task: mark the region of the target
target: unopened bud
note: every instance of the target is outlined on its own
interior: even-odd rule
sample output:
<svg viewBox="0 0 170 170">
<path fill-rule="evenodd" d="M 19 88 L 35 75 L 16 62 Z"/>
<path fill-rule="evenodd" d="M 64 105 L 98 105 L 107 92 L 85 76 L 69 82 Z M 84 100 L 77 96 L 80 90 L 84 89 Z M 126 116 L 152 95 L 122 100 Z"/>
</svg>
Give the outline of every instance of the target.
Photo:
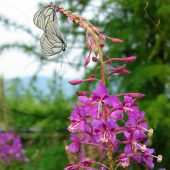
<svg viewBox="0 0 170 170">
<path fill-rule="evenodd" d="M 95 77 L 93 73 L 92 76 L 91 74 L 89 78 L 94 78 Z"/>
<path fill-rule="evenodd" d="M 92 27 L 95 32 L 100 32 L 100 29 L 94 26 Z"/>
<path fill-rule="evenodd" d="M 129 56 L 131 57 L 123 58 L 122 57 L 122 61 L 130 63 L 130 62 L 134 62 L 136 59 L 136 57 L 134 56 Z"/>
<path fill-rule="evenodd" d="M 106 56 L 106 60 L 109 65 L 111 65 L 112 62 L 109 57 Z"/>
<path fill-rule="evenodd" d="M 105 40 L 106 38 L 106 36 L 102 34 L 99 34 L 99 38 L 102 40 Z"/>
<path fill-rule="evenodd" d="M 99 61 L 97 57 L 92 57 L 92 61 L 94 62 L 98 62 Z"/>
<path fill-rule="evenodd" d="M 119 67 L 115 69 L 114 68 L 114 73 L 119 73 L 123 71 L 125 69 L 126 65 L 123 65 Z"/>
<path fill-rule="evenodd" d="M 83 22 L 82 23 L 82 28 L 87 28 L 87 24 Z"/>
<path fill-rule="evenodd" d="M 127 70 L 122 70 L 121 74 L 129 74 L 131 72 Z"/>
<path fill-rule="evenodd" d="M 124 41 L 120 39 L 116 38 L 111 38 L 110 40 L 116 43 L 123 43 Z"/>
<path fill-rule="evenodd" d="M 91 43 L 91 47 L 90 47 L 93 51 L 95 48 L 95 44 L 93 40 Z"/>
<path fill-rule="evenodd" d="M 126 95 L 133 98 L 141 98 L 145 96 L 144 94 L 138 93 L 127 93 Z"/>
<path fill-rule="evenodd" d="M 104 47 L 104 44 L 102 43 L 99 44 L 100 47 Z"/>
<path fill-rule="evenodd" d="M 117 38 L 105 37 L 107 38 L 113 42 L 117 43 L 121 43 L 125 41 L 122 40 Z"/>
<path fill-rule="evenodd" d="M 79 22 L 79 20 L 75 18 L 73 20 L 74 23 L 78 24 Z"/>
<path fill-rule="evenodd" d="M 89 64 L 90 60 L 90 55 L 86 58 L 84 66 L 87 66 Z"/>
<path fill-rule="evenodd" d="M 91 47 L 91 43 L 90 39 L 87 38 L 86 43 L 87 47 L 90 48 Z"/>
<path fill-rule="evenodd" d="M 72 85 L 74 85 L 81 84 L 85 81 L 81 80 L 73 80 L 68 82 Z"/>
</svg>

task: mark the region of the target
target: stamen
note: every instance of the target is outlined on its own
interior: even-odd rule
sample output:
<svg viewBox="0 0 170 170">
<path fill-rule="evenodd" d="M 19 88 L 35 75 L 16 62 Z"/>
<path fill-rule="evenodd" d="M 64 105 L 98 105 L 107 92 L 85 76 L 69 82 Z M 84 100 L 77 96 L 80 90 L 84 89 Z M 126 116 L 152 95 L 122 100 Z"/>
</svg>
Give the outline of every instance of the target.
<svg viewBox="0 0 170 170">
<path fill-rule="evenodd" d="M 102 143 L 106 142 L 105 143 L 108 142 L 107 134 L 106 130 L 105 133 L 104 131 L 100 138 L 101 142 L 104 142 Z"/>
<path fill-rule="evenodd" d="M 163 158 L 163 156 L 162 155 L 158 155 L 157 162 L 161 162 Z"/>
<path fill-rule="evenodd" d="M 134 147 L 135 145 L 139 146 L 142 152 L 145 152 L 147 148 L 146 145 L 141 145 L 135 142 L 133 142 Z M 135 152 L 137 149 L 137 147 L 135 147 Z"/>
<path fill-rule="evenodd" d="M 153 131 L 152 127 L 148 132 L 148 135 L 151 136 L 152 136 L 153 132 Z"/>
<path fill-rule="evenodd" d="M 150 129 L 149 130 L 141 126 L 140 127 L 140 128 L 146 131 L 147 131 L 149 136 L 152 136 L 153 132 L 153 129 L 152 128 Z"/>
<path fill-rule="evenodd" d="M 146 145 L 142 145 L 141 147 L 141 151 L 144 152 L 145 152 L 146 148 Z"/>
<path fill-rule="evenodd" d="M 133 109 L 127 107 L 123 107 L 123 108 L 126 112 L 128 110 L 133 111 Z"/>
<path fill-rule="evenodd" d="M 163 158 L 163 156 L 162 155 L 154 156 L 156 155 L 151 155 L 152 157 L 157 158 L 157 162 L 161 162 Z"/>
<path fill-rule="evenodd" d="M 129 162 L 129 158 L 128 157 L 124 157 L 126 158 L 120 159 L 119 165 L 124 168 L 126 168 L 130 165 Z"/>
<path fill-rule="evenodd" d="M 125 168 L 127 168 L 129 165 L 129 163 L 125 161 L 125 162 L 122 163 L 122 167 Z"/>
<path fill-rule="evenodd" d="M 78 126 L 79 126 L 79 122 L 78 122 L 71 124 L 68 128 L 68 130 L 74 133 Z"/>
</svg>

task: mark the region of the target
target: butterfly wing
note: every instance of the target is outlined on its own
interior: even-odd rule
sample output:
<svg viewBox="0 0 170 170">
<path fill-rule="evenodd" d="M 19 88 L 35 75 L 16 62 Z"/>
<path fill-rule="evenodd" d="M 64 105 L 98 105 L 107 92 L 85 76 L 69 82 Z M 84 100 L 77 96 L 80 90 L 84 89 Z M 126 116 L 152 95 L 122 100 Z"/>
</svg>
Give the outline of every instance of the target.
<svg viewBox="0 0 170 170">
<path fill-rule="evenodd" d="M 60 53 L 63 49 L 63 43 L 59 40 L 61 39 L 56 38 L 55 40 L 51 40 L 47 35 L 48 34 L 44 33 L 43 34 L 41 38 L 40 43 L 43 55 L 48 56 L 52 56 L 52 55 Z"/>
<path fill-rule="evenodd" d="M 37 11 L 33 19 L 35 25 L 39 28 L 43 30 L 44 32 L 41 38 L 40 42 L 42 50 L 43 55 L 48 56 L 52 56 L 52 55 L 60 53 L 62 51 L 64 51 L 67 46 L 67 43 L 65 38 L 60 31 L 58 27 L 58 23 L 57 16 L 55 10 L 55 5 L 51 3 L 50 4 L 50 5 L 44 7 Z"/>
<path fill-rule="evenodd" d="M 56 25 L 56 23 L 54 22 L 49 22 L 46 27 L 46 31 L 45 32 L 47 36 L 49 39 L 49 41 L 55 45 L 55 43 L 57 47 L 60 42 L 60 45 L 64 48 L 62 49 L 66 48 L 67 44 L 65 37 L 64 37 Z"/>
<path fill-rule="evenodd" d="M 58 23 L 56 14 L 55 9 L 55 5 L 51 3 L 51 4 L 40 9 L 36 12 L 33 18 L 33 21 L 36 26 L 44 31 L 45 31 L 45 29 L 48 23 L 51 22 L 55 22 L 56 26 L 58 26 Z"/>
</svg>

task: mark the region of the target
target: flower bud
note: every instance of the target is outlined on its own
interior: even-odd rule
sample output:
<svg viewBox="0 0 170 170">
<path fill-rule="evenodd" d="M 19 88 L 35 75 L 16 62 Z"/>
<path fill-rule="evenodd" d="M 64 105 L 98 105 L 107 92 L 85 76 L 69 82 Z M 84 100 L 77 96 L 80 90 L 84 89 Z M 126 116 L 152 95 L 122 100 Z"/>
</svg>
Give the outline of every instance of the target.
<svg viewBox="0 0 170 170">
<path fill-rule="evenodd" d="M 121 43 L 125 41 L 122 40 L 117 38 L 113 38 L 106 36 L 106 38 L 107 38 L 113 42 L 117 43 Z"/>
<path fill-rule="evenodd" d="M 94 26 L 92 27 L 95 32 L 100 32 L 100 29 Z"/>
<path fill-rule="evenodd" d="M 114 68 L 114 73 L 119 73 L 123 71 L 125 69 L 126 65 L 123 65 L 119 67 L 115 69 Z"/>
<path fill-rule="evenodd" d="M 131 73 L 130 71 L 126 70 L 122 70 L 121 74 L 126 74 L 124 75 Z"/>
<path fill-rule="evenodd" d="M 102 43 L 99 44 L 100 47 L 104 47 L 104 44 Z"/>
<path fill-rule="evenodd" d="M 87 24 L 83 22 L 82 21 L 82 26 L 80 27 L 84 28 L 87 28 Z"/>
<path fill-rule="evenodd" d="M 112 63 L 112 62 L 109 57 L 106 56 L 106 60 L 109 65 L 113 64 Z"/>
<path fill-rule="evenodd" d="M 89 38 L 87 38 L 86 43 L 87 47 L 90 48 L 91 46 L 91 42 Z"/>
<path fill-rule="evenodd" d="M 138 93 L 129 93 L 127 94 L 129 97 L 136 98 L 141 98 L 145 96 L 144 94 Z"/>
<path fill-rule="evenodd" d="M 95 45 L 94 40 L 92 40 L 91 45 L 90 49 L 91 48 L 93 51 L 95 49 Z"/>
<path fill-rule="evenodd" d="M 129 56 L 131 57 L 122 58 L 122 61 L 130 63 L 130 62 L 134 62 L 136 59 L 136 57 L 134 56 Z"/>
<path fill-rule="evenodd" d="M 124 42 L 124 41 L 117 38 L 110 38 L 110 40 L 116 43 L 120 43 Z"/>
<path fill-rule="evenodd" d="M 82 80 L 74 80 L 67 82 L 70 83 L 72 85 L 82 84 L 84 81 Z"/>
<path fill-rule="evenodd" d="M 94 78 L 95 77 L 94 74 L 91 74 L 89 78 Z"/>
<path fill-rule="evenodd" d="M 99 61 L 97 57 L 92 57 L 92 61 L 94 62 L 98 62 Z"/>
<path fill-rule="evenodd" d="M 84 66 L 87 66 L 89 64 L 90 60 L 90 55 L 86 58 Z"/>
<path fill-rule="evenodd" d="M 105 40 L 106 38 L 106 36 L 102 34 L 99 34 L 99 38 L 102 40 Z"/>
</svg>

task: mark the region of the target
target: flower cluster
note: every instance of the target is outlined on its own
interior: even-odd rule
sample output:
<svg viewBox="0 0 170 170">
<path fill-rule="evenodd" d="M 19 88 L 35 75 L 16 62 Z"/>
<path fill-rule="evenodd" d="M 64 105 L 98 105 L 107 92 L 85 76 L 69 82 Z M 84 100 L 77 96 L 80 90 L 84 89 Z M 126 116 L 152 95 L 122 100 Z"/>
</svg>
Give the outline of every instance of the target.
<svg viewBox="0 0 170 170">
<path fill-rule="evenodd" d="M 157 158 L 158 163 L 162 160 L 162 156 L 158 155 L 157 157 L 153 155 L 154 149 L 148 147 L 149 139 L 148 141 L 147 137 L 152 135 L 154 129 L 148 129 L 147 123 L 144 119 L 145 112 L 138 109 L 138 106 L 135 102 L 137 98 L 141 97 L 141 95 L 133 95 L 132 93 L 124 94 L 123 101 L 121 103 L 120 97 L 108 94 L 106 87 L 100 82 L 95 92 L 91 92 L 91 97 L 83 96 L 79 96 L 79 100 L 82 104 L 74 104 L 75 109 L 71 113 L 70 120 L 70 124 L 68 129 L 71 133 L 71 139 L 72 143 L 68 146 L 67 150 L 74 153 L 80 151 L 81 155 L 80 163 L 75 165 L 68 165 L 65 170 L 75 170 L 79 168 L 88 167 L 97 163 L 94 161 L 90 160 L 88 164 L 82 163 L 87 156 L 82 154 L 81 150 L 83 145 L 90 145 L 98 148 L 102 153 L 102 157 L 105 157 L 106 155 L 113 154 L 117 155 L 112 161 L 114 166 L 119 166 L 124 168 L 129 166 L 132 160 L 138 163 L 145 163 L 151 170 L 154 167 L 153 158 Z M 103 166 L 101 165 L 102 168 L 106 168 L 107 165 Z"/>
<path fill-rule="evenodd" d="M 77 24 L 79 24 L 77 25 L 85 30 L 86 40 L 86 45 L 90 50 L 88 56 L 86 57 L 84 65 L 87 66 L 89 63 L 91 59 L 95 62 L 96 62 L 100 59 L 98 59 L 98 54 L 101 53 L 101 47 L 102 49 L 105 45 L 103 42 L 108 39 L 109 40 L 115 43 L 121 43 L 124 41 L 122 40 L 117 38 L 113 38 L 105 35 L 101 33 L 100 29 L 96 27 L 91 23 L 84 18 L 75 13 L 73 13 L 70 11 L 63 8 L 59 6 L 56 6 L 56 11 L 62 14 L 72 21 L 73 22 Z M 93 50 L 94 54 L 92 54 L 92 52 Z"/>
<path fill-rule="evenodd" d="M 124 64 L 117 67 L 113 66 L 113 61 L 117 61 L 127 63 L 135 62 L 136 57 L 132 56 L 121 58 L 107 56 L 103 50 L 105 40 L 110 40 L 115 43 L 122 43 L 123 41 L 117 38 L 111 38 L 101 33 L 100 29 L 96 27 L 84 18 L 75 13 L 56 5 L 56 11 L 62 14 L 85 30 L 86 41 L 86 45 L 89 49 L 89 53 L 85 60 L 84 65 L 86 66 L 92 61 L 97 63 L 97 66 L 94 71 L 89 77 L 82 80 L 72 80 L 68 83 L 74 85 L 96 81 L 100 82 L 95 92 L 81 91 L 77 93 L 81 104 L 74 104 L 75 109 L 71 112 L 69 130 L 71 134 L 71 143 L 67 148 L 67 150 L 73 153 L 78 153 L 79 163 L 73 164 L 69 164 L 64 170 L 75 170 L 82 169 L 95 170 L 97 166 L 102 170 L 108 169 L 111 170 L 121 167 L 125 168 L 130 166 L 131 161 L 146 164 L 147 168 L 153 169 L 154 165 L 153 158 L 156 158 L 159 163 L 162 159 L 162 155 L 154 156 L 154 149 L 148 147 L 149 141 L 147 137 L 153 135 L 153 129 L 149 129 L 146 121 L 144 120 L 145 112 L 139 110 L 136 100 L 144 96 L 143 94 L 135 93 L 127 93 L 115 95 L 109 95 L 108 91 L 104 85 L 109 77 L 119 74 L 129 74 L 130 72 L 126 69 L 126 65 Z M 89 158 L 84 148 L 86 146 L 91 146 L 99 149 L 102 160 L 103 159 L 102 163 L 95 160 Z"/>
<path fill-rule="evenodd" d="M 16 137 L 13 132 L 10 132 L 6 133 L 0 133 L 0 158 L 1 160 L 6 162 L 9 163 L 14 160 L 27 162 L 28 160 L 25 156 L 23 152 L 23 150 L 21 140 L 18 136 Z"/>
</svg>

